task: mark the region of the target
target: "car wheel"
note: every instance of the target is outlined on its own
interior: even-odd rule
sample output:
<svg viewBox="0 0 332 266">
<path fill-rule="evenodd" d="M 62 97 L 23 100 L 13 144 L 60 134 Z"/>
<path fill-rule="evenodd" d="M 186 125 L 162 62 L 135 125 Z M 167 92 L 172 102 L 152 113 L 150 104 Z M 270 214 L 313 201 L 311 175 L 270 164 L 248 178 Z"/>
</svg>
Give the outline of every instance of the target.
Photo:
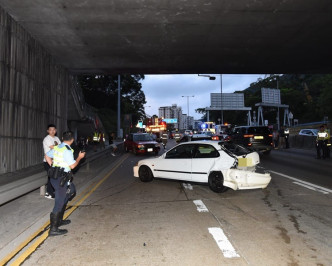
<svg viewBox="0 0 332 266">
<path fill-rule="evenodd" d="M 144 165 L 140 167 L 138 172 L 140 180 L 143 182 L 151 182 L 153 179 L 153 175 L 149 167 Z"/>
<path fill-rule="evenodd" d="M 269 155 L 271 152 L 271 150 L 268 150 L 262 153 L 265 155 Z"/>
<path fill-rule="evenodd" d="M 155 151 L 155 156 L 158 156 L 159 152 L 159 150 Z"/>
<path fill-rule="evenodd" d="M 211 190 L 217 193 L 221 193 L 226 191 L 228 188 L 223 185 L 224 177 L 223 179 L 223 174 L 220 172 L 211 172 L 208 179 L 208 183 Z"/>
</svg>

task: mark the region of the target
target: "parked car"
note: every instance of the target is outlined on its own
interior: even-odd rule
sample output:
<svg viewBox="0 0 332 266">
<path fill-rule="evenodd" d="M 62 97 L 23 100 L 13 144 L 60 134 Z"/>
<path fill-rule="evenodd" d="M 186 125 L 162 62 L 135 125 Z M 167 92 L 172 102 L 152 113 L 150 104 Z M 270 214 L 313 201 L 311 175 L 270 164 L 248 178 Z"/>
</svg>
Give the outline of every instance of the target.
<svg viewBox="0 0 332 266">
<path fill-rule="evenodd" d="M 262 152 L 265 154 L 269 154 L 273 147 L 272 134 L 267 126 L 240 126 L 239 127 L 235 127 L 229 137 L 229 141 L 231 141 L 237 144 L 240 144 L 246 147 L 256 151 Z"/>
<path fill-rule="evenodd" d="M 133 169 L 135 177 L 139 177 L 142 182 L 148 182 L 156 178 L 174 179 L 183 181 L 207 183 L 212 191 L 220 193 L 225 191 L 229 188 L 234 190 L 247 189 L 266 188 L 271 179 L 270 173 L 259 173 L 256 169 L 256 165 L 260 162 L 258 153 L 251 151 L 244 151 L 238 156 L 226 148 L 221 142 L 211 141 L 198 141 L 196 142 L 190 142 L 179 144 L 159 157 L 141 160 L 135 165 Z"/>
<path fill-rule="evenodd" d="M 316 137 L 319 130 L 317 129 L 301 129 L 299 133 L 299 135 L 310 136 L 314 136 Z"/>
<path fill-rule="evenodd" d="M 187 135 L 192 136 L 193 134 L 192 130 L 185 130 L 184 135 Z"/>
<path fill-rule="evenodd" d="M 134 155 L 149 153 L 153 153 L 157 156 L 160 150 L 160 144 L 156 142 L 150 134 L 144 133 L 132 133 L 130 134 L 129 134 L 124 143 L 124 148 L 126 152 L 133 151 Z"/>
</svg>

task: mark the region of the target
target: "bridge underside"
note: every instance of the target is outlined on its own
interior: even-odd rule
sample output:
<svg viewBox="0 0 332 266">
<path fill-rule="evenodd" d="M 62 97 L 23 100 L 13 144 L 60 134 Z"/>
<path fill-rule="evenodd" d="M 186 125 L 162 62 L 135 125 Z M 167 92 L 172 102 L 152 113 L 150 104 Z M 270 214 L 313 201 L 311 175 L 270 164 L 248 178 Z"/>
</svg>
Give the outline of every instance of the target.
<svg viewBox="0 0 332 266">
<path fill-rule="evenodd" d="M 278 1 L 266 0 L 262 1 L 250 0 L 212 0 L 208 1 L 196 0 L 185 1 L 149 0 L 64 0 L 60 1 L 48 0 L 0 0 L 0 5 L 38 41 L 53 55 L 57 62 L 73 72 L 119 72 L 152 74 L 169 73 L 318 73 L 331 73 L 332 57 L 332 2 L 328 0 L 300 0 Z"/>
</svg>

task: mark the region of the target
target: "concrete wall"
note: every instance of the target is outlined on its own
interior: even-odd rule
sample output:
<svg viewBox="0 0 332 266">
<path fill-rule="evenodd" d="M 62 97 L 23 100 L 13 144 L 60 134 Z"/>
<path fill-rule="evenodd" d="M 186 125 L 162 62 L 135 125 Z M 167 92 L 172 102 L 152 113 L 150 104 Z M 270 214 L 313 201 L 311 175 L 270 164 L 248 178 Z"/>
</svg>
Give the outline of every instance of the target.
<svg viewBox="0 0 332 266">
<path fill-rule="evenodd" d="M 53 122 L 57 125 L 59 133 L 67 129 L 67 108 L 69 80 L 69 76 L 66 69 L 56 64 L 50 54 L 27 32 L 17 23 L 0 7 L 0 174 L 10 172 L 31 166 L 42 162 L 43 156 L 42 141 L 46 134 L 46 125 Z"/>
</svg>

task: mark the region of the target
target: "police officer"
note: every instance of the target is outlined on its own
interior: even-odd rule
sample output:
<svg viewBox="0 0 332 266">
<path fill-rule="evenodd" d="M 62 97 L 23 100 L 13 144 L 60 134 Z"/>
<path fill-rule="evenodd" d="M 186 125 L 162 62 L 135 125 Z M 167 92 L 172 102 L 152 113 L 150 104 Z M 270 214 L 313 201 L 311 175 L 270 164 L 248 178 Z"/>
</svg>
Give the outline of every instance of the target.
<svg viewBox="0 0 332 266">
<path fill-rule="evenodd" d="M 326 123 L 324 124 L 323 124 L 325 132 L 327 132 L 328 136 L 327 142 L 326 144 L 327 148 L 326 146 L 327 154 L 327 158 L 330 158 L 330 151 L 331 141 L 330 128 L 329 130 Z"/>
<path fill-rule="evenodd" d="M 320 150 L 322 150 L 323 155 L 322 156 L 323 159 L 327 158 L 327 148 L 328 136 L 328 132 L 326 132 L 323 125 L 321 127 L 320 125 L 320 130 L 317 134 L 316 144 L 317 146 L 317 159 L 321 159 L 321 154 Z"/>
<path fill-rule="evenodd" d="M 285 142 L 285 146 L 287 150 L 289 147 L 289 130 L 290 129 L 286 128 L 284 130 Z"/>
<path fill-rule="evenodd" d="M 162 144 L 165 150 L 166 148 L 166 147 L 168 140 L 168 135 L 166 131 L 164 132 L 163 132 L 161 137 L 162 139 Z"/>
<path fill-rule="evenodd" d="M 181 136 L 179 132 L 178 131 L 177 129 L 175 135 L 174 133 L 174 138 L 176 142 L 180 142 Z"/>
<path fill-rule="evenodd" d="M 68 231 L 64 229 L 59 229 L 58 226 L 69 224 L 71 220 L 63 220 L 63 216 L 65 211 L 67 202 L 73 197 L 75 193 L 75 189 L 74 184 L 71 183 L 71 169 L 75 168 L 79 163 L 81 159 L 85 157 L 85 152 L 80 152 L 75 162 L 74 158 L 73 153 L 74 152 L 70 145 L 74 142 L 74 136 L 71 131 L 67 131 L 63 133 L 62 140 L 64 141 L 59 145 L 54 147 L 54 149 L 50 150 L 45 156 L 46 161 L 51 165 L 50 171 L 51 183 L 55 190 L 55 204 L 53 209 L 50 215 L 50 227 L 49 236 L 53 236 L 60 235 L 67 233 Z"/>
</svg>

